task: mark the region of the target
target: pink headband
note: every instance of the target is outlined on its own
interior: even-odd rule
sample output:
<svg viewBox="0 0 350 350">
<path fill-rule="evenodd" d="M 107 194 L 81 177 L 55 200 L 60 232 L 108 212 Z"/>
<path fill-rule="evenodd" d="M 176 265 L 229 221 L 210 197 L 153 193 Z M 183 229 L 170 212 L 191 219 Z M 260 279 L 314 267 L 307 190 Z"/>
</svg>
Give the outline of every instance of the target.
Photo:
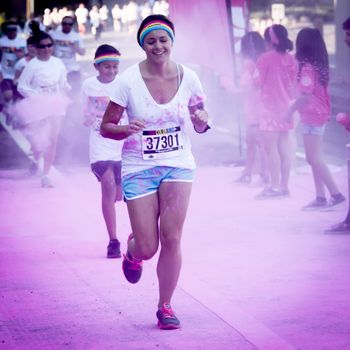
<svg viewBox="0 0 350 350">
<path fill-rule="evenodd" d="M 273 25 L 269 27 L 269 34 L 271 42 L 271 43 L 275 45 L 279 44 L 279 40 L 276 35 L 273 29 Z"/>
</svg>

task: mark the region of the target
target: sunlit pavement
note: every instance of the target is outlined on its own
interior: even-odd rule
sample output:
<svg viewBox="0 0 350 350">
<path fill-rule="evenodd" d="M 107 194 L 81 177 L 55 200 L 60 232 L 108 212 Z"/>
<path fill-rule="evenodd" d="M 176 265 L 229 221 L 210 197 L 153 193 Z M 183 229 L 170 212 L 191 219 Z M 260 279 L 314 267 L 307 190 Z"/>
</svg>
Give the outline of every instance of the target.
<svg viewBox="0 0 350 350">
<path fill-rule="evenodd" d="M 262 189 L 252 186 L 242 186 L 232 183 L 240 174 L 241 169 L 226 165 L 230 152 L 227 148 L 229 136 L 219 136 L 215 128 L 210 134 L 193 136 L 195 154 L 199 164 L 183 236 L 183 269 L 173 303 L 174 308 L 182 322 L 182 329 L 177 331 L 161 331 L 157 329 L 155 316 L 157 301 L 156 257 L 145 263 L 141 281 L 136 286 L 126 283 L 121 270 L 121 260 L 105 259 L 107 236 L 101 213 L 99 185 L 87 165 L 70 167 L 69 172 L 55 172 L 53 176 L 55 187 L 51 189 L 40 189 L 38 177 L 27 177 L 25 168 L 0 171 L 0 321 L 0 349 L 181 349 L 297 350 L 348 350 L 350 329 L 350 235 L 332 235 L 323 233 L 326 229 L 345 218 L 347 203 L 334 211 L 322 212 L 304 212 L 299 209 L 314 197 L 312 178 L 309 168 L 300 161 L 294 170 L 290 185 L 291 197 L 277 200 L 258 201 L 253 198 Z M 130 229 L 125 204 L 117 203 L 119 237 L 124 251 Z M 332 171 L 343 193 L 347 194 L 346 170 L 344 165 L 338 166 L 332 165 Z"/>
</svg>

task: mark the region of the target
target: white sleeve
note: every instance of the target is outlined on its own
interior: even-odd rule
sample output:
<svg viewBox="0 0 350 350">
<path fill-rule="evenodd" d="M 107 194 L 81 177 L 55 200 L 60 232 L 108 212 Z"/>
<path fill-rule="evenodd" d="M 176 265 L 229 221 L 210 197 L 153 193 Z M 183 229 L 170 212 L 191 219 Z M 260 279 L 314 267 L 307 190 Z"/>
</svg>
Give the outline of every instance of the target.
<svg viewBox="0 0 350 350">
<path fill-rule="evenodd" d="M 126 82 L 123 78 L 120 78 L 116 84 L 115 87 L 114 91 L 111 93 L 110 100 L 115 103 L 125 108 L 127 107 L 129 100 L 128 92 L 129 90 L 128 84 Z"/>
<path fill-rule="evenodd" d="M 199 78 L 195 72 L 191 71 L 191 73 L 189 81 L 189 86 L 191 93 L 191 95 L 194 95 L 202 97 L 203 100 L 205 100 L 205 96 L 202 85 Z"/>
<path fill-rule="evenodd" d="M 22 73 L 19 78 L 18 83 L 18 91 L 22 96 L 27 97 L 31 96 L 32 95 L 38 94 L 38 90 L 33 89 L 31 84 L 34 77 L 34 72 L 30 65 L 28 65 L 23 69 Z"/>
</svg>

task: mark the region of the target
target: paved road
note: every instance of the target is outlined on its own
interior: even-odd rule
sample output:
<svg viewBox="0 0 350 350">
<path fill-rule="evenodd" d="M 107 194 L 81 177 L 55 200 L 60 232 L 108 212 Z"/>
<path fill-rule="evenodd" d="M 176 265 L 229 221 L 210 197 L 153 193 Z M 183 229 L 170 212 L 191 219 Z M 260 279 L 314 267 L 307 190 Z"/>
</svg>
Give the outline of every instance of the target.
<svg viewBox="0 0 350 350">
<path fill-rule="evenodd" d="M 45 189 L 39 188 L 39 179 L 26 176 L 26 163 L 0 170 L 0 349 L 109 349 L 142 350 L 160 349 L 193 350 L 231 349 L 244 350 L 348 350 L 350 346 L 349 334 L 350 302 L 350 235 L 326 235 L 324 229 L 344 218 L 347 206 L 328 212 L 304 212 L 299 209 L 313 197 L 312 177 L 308 168 L 301 160 L 297 161 L 291 181 L 291 197 L 283 200 L 257 201 L 252 199 L 261 189 L 236 185 L 231 181 L 238 176 L 242 169 L 228 165 L 237 155 L 231 133 L 215 130 L 205 135 L 193 135 L 194 150 L 199 166 L 183 237 L 183 270 L 174 299 L 174 307 L 183 324 L 181 331 L 161 332 L 155 325 L 155 307 L 157 300 L 156 258 L 146 263 L 144 274 L 139 284 L 130 286 L 123 278 L 120 260 L 105 259 L 106 234 L 100 210 L 100 198 L 99 187 L 83 157 L 77 163 L 69 162 L 53 175 L 56 188 Z M 118 230 L 123 249 L 130 229 L 125 206 L 118 203 Z M 347 193 L 346 170 L 344 164 L 334 162 L 331 169 L 343 192 Z M 7 149 L 20 153 L 11 142 L 4 142 Z"/>
</svg>

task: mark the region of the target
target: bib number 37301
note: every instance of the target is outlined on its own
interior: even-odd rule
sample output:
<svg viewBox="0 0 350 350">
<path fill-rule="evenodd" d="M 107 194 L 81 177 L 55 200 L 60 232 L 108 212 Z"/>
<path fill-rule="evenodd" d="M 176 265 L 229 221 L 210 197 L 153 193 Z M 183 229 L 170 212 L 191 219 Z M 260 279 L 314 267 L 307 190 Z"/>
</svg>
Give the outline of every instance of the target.
<svg viewBox="0 0 350 350">
<path fill-rule="evenodd" d="M 142 145 L 143 159 L 147 160 L 152 159 L 160 159 L 172 157 L 177 156 L 179 152 L 183 150 L 183 146 L 181 138 L 181 130 L 180 126 L 170 128 L 151 130 L 144 130 L 142 136 Z"/>
</svg>

